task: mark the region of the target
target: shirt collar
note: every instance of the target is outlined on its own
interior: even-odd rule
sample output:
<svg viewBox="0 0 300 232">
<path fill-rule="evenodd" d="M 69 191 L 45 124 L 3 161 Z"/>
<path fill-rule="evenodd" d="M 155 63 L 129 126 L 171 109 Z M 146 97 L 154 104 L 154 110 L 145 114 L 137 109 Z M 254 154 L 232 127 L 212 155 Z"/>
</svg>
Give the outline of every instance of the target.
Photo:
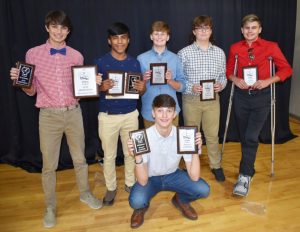
<svg viewBox="0 0 300 232">
<path fill-rule="evenodd" d="M 172 126 L 172 129 L 169 135 L 170 136 L 164 137 L 160 134 L 156 128 L 156 127 L 157 126 L 153 125 L 155 133 L 159 139 L 163 139 L 161 138 L 165 139 L 173 136 L 175 132 L 174 129 L 175 128 L 177 127 Z"/>
<path fill-rule="evenodd" d="M 200 48 L 196 42 L 194 42 L 193 45 L 194 49 L 200 50 L 202 51 L 204 50 Z M 209 43 L 208 50 L 213 49 L 214 49 L 214 45 L 213 47 L 212 43 Z"/>
<path fill-rule="evenodd" d="M 151 49 L 154 54 L 157 55 L 164 56 L 167 52 L 168 50 L 166 46 L 165 49 L 160 55 L 159 53 L 155 51 L 154 47 L 151 48 L 153 49 Z"/>
<path fill-rule="evenodd" d="M 252 43 L 251 47 L 259 45 L 262 45 L 263 41 L 259 36 L 257 39 L 257 40 Z M 248 42 L 247 44 L 246 40 L 243 40 L 243 45 L 247 47 L 249 47 Z"/>
</svg>

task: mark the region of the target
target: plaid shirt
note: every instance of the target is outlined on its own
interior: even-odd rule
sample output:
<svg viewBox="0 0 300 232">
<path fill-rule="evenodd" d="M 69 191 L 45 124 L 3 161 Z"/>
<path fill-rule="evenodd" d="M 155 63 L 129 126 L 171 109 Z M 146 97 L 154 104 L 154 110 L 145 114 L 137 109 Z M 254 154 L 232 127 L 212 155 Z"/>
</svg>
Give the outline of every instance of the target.
<svg viewBox="0 0 300 232">
<path fill-rule="evenodd" d="M 200 84 L 200 80 L 208 80 L 213 79 L 217 82 L 220 82 L 222 86 L 222 90 L 224 89 L 227 83 L 226 74 L 226 59 L 225 54 L 222 49 L 214 45 L 210 44 L 207 50 L 203 50 L 195 43 L 192 44 L 182 49 L 178 53 L 179 57 L 183 65 L 183 70 L 187 81 L 186 88 L 184 94 L 199 96 L 199 93 L 196 94 L 192 92 L 193 84 Z"/>
<path fill-rule="evenodd" d="M 74 105 L 79 101 L 74 98 L 73 92 L 72 75 L 71 66 L 83 64 L 83 56 L 79 52 L 68 46 L 65 45 L 61 47 L 66 47 L 66 55 L 58 54 L 50 55 L 50 50 L 51 46 L 48 40 L 46 43 L 36 47 L 30 49 L 26 54 L 26 62 L 35 65 L 34 75 L 32 84 L 34 89 L 37 94 L 36 107 L 41 108 L 58 107 L 65 107 L 69 106 Z"/>
</svg>

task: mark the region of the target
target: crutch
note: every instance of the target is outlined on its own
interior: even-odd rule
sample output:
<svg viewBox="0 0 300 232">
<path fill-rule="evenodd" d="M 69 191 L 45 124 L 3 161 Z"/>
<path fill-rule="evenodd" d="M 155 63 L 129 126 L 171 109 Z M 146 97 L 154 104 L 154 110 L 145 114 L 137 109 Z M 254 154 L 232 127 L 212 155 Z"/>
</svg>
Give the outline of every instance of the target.
<svg viewBox="0 0 300 232">
<path fill-rule="evenodd" d="M 274 171 L 275 153 L 274 155 L 275 149 L 275 145 L 274 147 L 275 139 L 275 130 L 276 122 L 275 118 L 276 112 L 275 113 L 276 102 L 275 87 L 275 83 L 273 83 L 270 85 L 271 95 L 271 145 L 271 177 L 275 176 L 274 175 Z M 270 79 L 271 78 L 275 75 L 275 65 L 272 57 L 269 57 Z"/>
<path fill-rule="evenodd" d="M 224 151 L 224 144 L 225 146 L 226 139 L 228 128 L 230 118 L 232 103 L 233 96 L 234 92 L 234 89 L 235 85 L 233 81 L 232 83 L 230 95 L 228 109 L 227 113 L 226 124 L 223 139 L 221 154 L 221 159 L 222 159 Z M 237 74 L 237 68 L 238 56 L 236 53 L 235 57 L 234 72 L 234 76 L 238 75 Z"/>
</svg>

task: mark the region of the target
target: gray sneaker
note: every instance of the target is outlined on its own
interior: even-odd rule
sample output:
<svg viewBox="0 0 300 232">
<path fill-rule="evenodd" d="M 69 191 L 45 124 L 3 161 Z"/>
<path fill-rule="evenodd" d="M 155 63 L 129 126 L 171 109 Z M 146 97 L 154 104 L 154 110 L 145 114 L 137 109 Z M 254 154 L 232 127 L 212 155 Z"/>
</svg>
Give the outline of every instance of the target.
<svg viewBox="0 0 300 232">
<path fill-rule="evenodd" d="M 43 221 L 45 229 L 46 228 L 51 228 L 55 226 L 56 224 L 56 211 L 55 209 L 51 207 L 47 207 L 45 211 L 44 217 L 44 221 Z"/>
<path fill-rule="evenodd" d="M 117 193 L 117 190 L 112 190 L 114 191 L 107 190 L 105 195 L 103 199 L 103 204 L 107 206 L 112 206 L 114 202 L 115 197 Z"/>
<path fill-rule="evenodd" d="M 85 192 L 80 195 L 80 201 L 87 204 L 90 208 L 94 209 L 98 209 L 102 207 L 102 201 L 98 199 L 90 192 Z"/>
<path fill-rule="evenodd" d="M 233 190 L 233 194 L 238 195 L 243 197 L 247 196 L 250 187 L 251 177 L 252 176 L 242 175 L 244 174 L 239 174 L 237 183 L 235 185 Z"/>
</svg>

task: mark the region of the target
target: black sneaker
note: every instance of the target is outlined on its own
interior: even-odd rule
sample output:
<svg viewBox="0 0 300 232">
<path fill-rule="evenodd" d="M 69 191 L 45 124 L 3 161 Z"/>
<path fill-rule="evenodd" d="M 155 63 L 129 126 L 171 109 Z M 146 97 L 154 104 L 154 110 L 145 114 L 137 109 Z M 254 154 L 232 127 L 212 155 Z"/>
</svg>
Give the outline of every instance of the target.
<svg viewBox="0 0 300 232">
<path fill-rule="evenodd" d="M 212 169 L 211 172 L 215 175 L 215 179 L 219 182 L 221 182 L 225 181 L 225 177 L 223 171 L 223 169 L 221 168 L 217 168 L 219 169 Z"/>
<path fill-rule="evenodd" d="M 104 159 L 103 158 L 99 158 L 98 161 L 99 165 L 102 166 L 103 166 L 104 162 Z"/>
</svg>

